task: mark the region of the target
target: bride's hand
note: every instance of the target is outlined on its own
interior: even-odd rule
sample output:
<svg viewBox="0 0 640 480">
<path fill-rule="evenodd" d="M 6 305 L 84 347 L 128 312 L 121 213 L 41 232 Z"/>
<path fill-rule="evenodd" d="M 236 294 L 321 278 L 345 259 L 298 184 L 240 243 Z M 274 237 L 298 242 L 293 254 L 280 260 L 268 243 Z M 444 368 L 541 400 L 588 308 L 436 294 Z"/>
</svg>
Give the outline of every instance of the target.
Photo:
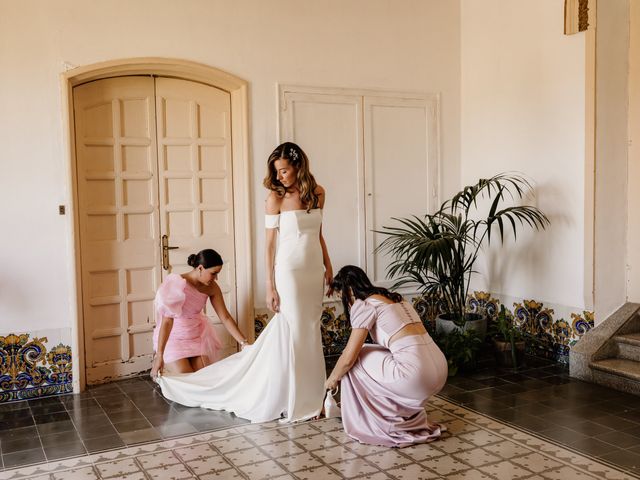
<svg viewBox="0 0 640 480">
<path fill-rule="evenodd" d="M 272 289 L 268 289 L 267 294 L 266 300 L 267 306 L 271 311 L 275 313 L 279 312 L 280 301 L 278 293 L 275 288 L 270 288 Z"/>
<path fill-rule="evenodd" d="M 333 273 L 331 265 L 329 265 L 329 266 L 325 268 L 324 281 L 327 288 L 326 295 L 327 297 L 331 297 L 333 294 L 332 281 L 333 283 Z"/>
</svg>

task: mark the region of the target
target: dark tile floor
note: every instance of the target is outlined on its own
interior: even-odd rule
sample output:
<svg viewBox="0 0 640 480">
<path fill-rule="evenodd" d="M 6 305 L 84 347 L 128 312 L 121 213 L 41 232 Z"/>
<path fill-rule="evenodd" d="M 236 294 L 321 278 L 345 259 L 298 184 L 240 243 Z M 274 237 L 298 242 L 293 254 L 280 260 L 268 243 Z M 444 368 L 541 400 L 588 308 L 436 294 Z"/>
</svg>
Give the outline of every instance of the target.
<svg viewBox="0 0 640 480">
<path fill-rule="evenodd" d="M 450 379 L 440 395 L 450 401 L 519 427 L 574 449 L 579 452 L 594 456 L 640 474 L 640 397 L 570 378 L 568 367 L 535 358 L 527 358 L 527 365 L 516 373 L 489 365 L 482 368 L 473 373 L 461 374 Z"/>
<path fill-rule="evenodd" d="M 61 396 L 0 405 L 0 469 L 81 455 L 151 441 L 218 429 L 247 422 L 226 413 L 184 407 L 165 400 L 147 376 L 90 388 L 82 394 Z M 640 473 L 640 398 L 569 378 L 567 367 L 536 359 L 528 359 L 528 366 L 515 373 L 486 366 L 473 373 L 452 377 L 441 394 L 444 398 L 500 420 L 507 422 L 574 449 Z"/>
<path fill-rule="evenodd" d="M 247 422 L 230 414 L 185 407 L 165 400 L 148 378 L 139 377 L 90 388 L 82 394 L 58 396 L 0 405 L 0 438 L 1 468 L 8 468 L 91 453 L 151 441 L 222 428 Z"/>
</svg>

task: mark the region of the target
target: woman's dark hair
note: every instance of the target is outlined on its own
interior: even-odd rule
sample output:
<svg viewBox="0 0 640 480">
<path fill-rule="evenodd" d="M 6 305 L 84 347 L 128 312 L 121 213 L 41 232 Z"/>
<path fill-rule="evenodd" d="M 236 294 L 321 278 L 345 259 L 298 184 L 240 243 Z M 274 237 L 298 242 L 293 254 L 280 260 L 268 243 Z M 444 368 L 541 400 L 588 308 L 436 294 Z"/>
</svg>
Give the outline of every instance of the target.
<svg viewBox="0 0 640 480">
<path fill-rule="evenodd" d="M 190 267 L 196 268 L 201 265 L 205 268 L 205 269 L 223 265 L 223 260 L 219 253 L 212 249 L 205 249 L 195 254 L 189 255 L 187 262 Z"/>
<path fill-rule="evenodd" d="M 309 161 L 305 152 L 296 144 L 292 142 L 285 142 L 276 147 L 269 157 L 267 163 L 267 173 L 263 181 L 263 185 L 269 190 L 274 191 L 280 197 L 284 197 L 286 190 L 284 186 L 278 181 L 275 163 L 278 160 L 287 160 L 289 164 L 297 169 L 297 182 L 301 201 L 306 208 L 308 213 L 312 209 L 318 208 L 319 204 L 319 197 L 316 192 L 317 186 L 314 176 L 310 173 L 309 166 Z"/>
<path fill-rule="evenodd" d="M 345 314 L 348 320 L 350 318 L 349 311 L 350 309 L 349 296 L 350 291 L 356 299 L 364 300 L 370 296 L 376 294 L 381 295 L 397 303 L 403 300 L 402 296 L 396 292 L 392 292 L 385 288 L 374 286 L 361 268 L 352 265 L 348 265 L 341 268 L 332 280 L 332 289 L 336 291 L 340 291 Z"/>
</svg>

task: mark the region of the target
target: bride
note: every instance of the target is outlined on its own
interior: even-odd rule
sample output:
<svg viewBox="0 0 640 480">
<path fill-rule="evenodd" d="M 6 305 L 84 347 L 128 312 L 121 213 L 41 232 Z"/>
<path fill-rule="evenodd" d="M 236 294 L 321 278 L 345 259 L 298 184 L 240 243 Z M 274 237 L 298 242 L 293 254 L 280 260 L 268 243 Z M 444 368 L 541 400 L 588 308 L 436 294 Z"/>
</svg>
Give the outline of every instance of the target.
<svg viewBox="0 0 640 480">
<path fill-rule="evenodd" d="M 321 410 L 324 394 L 325 369 L 320 330 L 324 284 L 329 286 L 332 278 L 332 267 L 322 232 L 322 211 L 326 196 L 323 188 L 317 184 L 309 169 L 309 161 L 302 149 L 294 143 L 286 142 L 277 147 L 269 157 L 264 185 L 270 192 L 266 202 L 266 247 L 267 305 L 275 314 L 256 342 L 238 353 L 193 373 L 158 375 L 157 380 L 165 397 L 180 404 L 233 412 L 238 416 L 258 423 L 279 418 L 289 422 L 304 420 L 318 416 Z"/>
</svg>

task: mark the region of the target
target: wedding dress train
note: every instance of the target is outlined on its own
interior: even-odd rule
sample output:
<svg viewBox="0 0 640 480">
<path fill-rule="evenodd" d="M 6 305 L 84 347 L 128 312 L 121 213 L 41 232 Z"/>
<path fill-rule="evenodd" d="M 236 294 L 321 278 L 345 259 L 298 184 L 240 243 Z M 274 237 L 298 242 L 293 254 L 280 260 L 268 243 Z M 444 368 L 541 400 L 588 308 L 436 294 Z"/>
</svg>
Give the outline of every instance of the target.
<svg viewBox="0 0 640 480">
<path fill-rule="evenodd" d="M 300 421 L 319 415 L 322 406 L 324 394 L 325 369 L 320 328 L 322 309 L 324 266 L 319 237 L 322 220 L 322 209 L 312 209 L 309 213 L 305 210 L 284 211 L 279 215 L 267 215 L 267 228 L 279 228 L 279 241 L 275 262 L 275 274 L 276 288 L 280 297 L 280 310 L 270 321 L 255 343 L 240 352 L 193 373 L 160 375 L 157 380 L 165 397 L 182 405 L 234 412 L 238 416 L 256 423 L 282 418 L 286 421 Z"/>
</svg>

